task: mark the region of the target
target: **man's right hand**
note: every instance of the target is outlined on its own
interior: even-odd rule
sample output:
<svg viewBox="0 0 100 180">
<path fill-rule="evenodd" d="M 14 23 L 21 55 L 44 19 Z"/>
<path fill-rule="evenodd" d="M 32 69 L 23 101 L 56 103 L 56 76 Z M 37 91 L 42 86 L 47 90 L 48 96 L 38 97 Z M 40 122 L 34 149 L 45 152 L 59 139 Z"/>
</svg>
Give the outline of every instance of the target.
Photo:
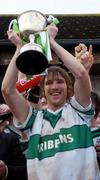
<svg viewBox="0 0 100 180">
<path fill-rule="evenodd" d="M 22 45 L 22 41 L 19 35 L 13 30 L 8 30 L 10 31 L 7 31 L 8 38 L 16 47 L 20 47 L 21 49 Z"/>
</svg>

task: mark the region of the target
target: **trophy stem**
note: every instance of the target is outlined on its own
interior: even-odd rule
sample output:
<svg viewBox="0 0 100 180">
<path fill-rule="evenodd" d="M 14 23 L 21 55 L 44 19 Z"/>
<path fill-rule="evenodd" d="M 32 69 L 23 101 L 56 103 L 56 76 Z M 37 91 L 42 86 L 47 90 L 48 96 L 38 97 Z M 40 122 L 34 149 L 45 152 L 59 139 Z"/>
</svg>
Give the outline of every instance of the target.
<svg viewBox="0 0 100 180">
<path fill-rule="evenodd" d="M 29 37 L 29 39 L 30 43 L 34 43 L 35 38 L 34 34 L 30 34 Z"/>
</svg>

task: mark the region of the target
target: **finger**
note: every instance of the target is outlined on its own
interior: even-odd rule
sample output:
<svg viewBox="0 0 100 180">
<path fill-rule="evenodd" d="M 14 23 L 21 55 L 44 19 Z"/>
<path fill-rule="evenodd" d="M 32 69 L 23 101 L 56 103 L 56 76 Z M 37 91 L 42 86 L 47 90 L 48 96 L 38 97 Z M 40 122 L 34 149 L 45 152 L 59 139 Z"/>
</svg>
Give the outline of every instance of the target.
<svg viewBox="0 0 100 180">
<path fill-rule="evenodd" d="M 78 52 L 82 51 L 81 50 L 81 46 L 79 45 L 75 47 L 75 51 Z"/>
<path fill-rule="evenodd" d="M 80 44 L 81 48 L 85 53 L 87 50 L 87 46 L 85 44 L 81 43 Z"/>
<path fill-rule="evenodd" d="M 89 54 L 92 55 L 93 48 L 91 44 L 89 47 Z"/>
<path fill-rule="evenodd" d="M 94 60 L 94 56 L 92 54 L 89 58 L 89 62 L 90 60 L 93 64 Z"/>
<path fill-rule="evenodd" d="M 80 55 L 80 57 L 85 54 L 84 50 L 81 50 Z"/>
<path fill-rule="evenodd" d="M 87 51 L 85 54 L 84 52 L 81 56 L 81 59 L 84 60 L 86 60 L 87 59 L 89 54 L 88 53 Z"/>
</svg>

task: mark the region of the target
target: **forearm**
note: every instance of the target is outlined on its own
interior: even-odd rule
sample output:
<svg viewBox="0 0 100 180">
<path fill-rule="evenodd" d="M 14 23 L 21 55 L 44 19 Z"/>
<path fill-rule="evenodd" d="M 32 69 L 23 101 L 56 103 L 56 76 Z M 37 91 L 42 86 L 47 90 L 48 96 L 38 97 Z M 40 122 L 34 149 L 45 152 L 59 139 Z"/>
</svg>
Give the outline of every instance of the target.
<svg viewBox="0 0 100 180">
<path fill-rule="evenodd" d="M 52 37 L 50 40 L 51 47 L 53 50 L 57 55 L 63 62 L 65 66 L 69 69 L 72 74 L 76 77 L 80 76 L 85 69 L 84 68 L 82 64 L 78 62 L 77 61 L 73 55 L 71 54 L 57 43 L 56 42 Z"/>
<path fill-rule="evenodd" d="M 4 94 L 8 94 L 12 92 L 14 89 L 15 91 L 16 86 L 15 88 L 15 84 L 18 78 L 18 70 L 16 66 L 16 60 L 19 54 L 20 50 L 19 46 L 18 49 L 17 47 L 14 55 L 11 60 L 6 72 L 3 80 L 1 90 L 2 88 L 2 93 Z"/>
</svg>

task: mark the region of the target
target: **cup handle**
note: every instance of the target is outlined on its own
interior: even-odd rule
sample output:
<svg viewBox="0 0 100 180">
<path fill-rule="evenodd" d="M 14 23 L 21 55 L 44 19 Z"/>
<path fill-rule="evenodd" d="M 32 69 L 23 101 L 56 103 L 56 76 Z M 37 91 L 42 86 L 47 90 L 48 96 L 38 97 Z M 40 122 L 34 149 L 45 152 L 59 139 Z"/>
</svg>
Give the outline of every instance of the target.
<svg viewBox="0 0 100 180">
<path fill-rule="evenodd" d="M 12 26 L 14 22 L 17 23 L 17 21 L 18 20 L 15 19 L 11 20 L 11 21 L 9 25 L 9 29 L 8 27 L 9 30 L 13 29 Z"/>
</svg>

